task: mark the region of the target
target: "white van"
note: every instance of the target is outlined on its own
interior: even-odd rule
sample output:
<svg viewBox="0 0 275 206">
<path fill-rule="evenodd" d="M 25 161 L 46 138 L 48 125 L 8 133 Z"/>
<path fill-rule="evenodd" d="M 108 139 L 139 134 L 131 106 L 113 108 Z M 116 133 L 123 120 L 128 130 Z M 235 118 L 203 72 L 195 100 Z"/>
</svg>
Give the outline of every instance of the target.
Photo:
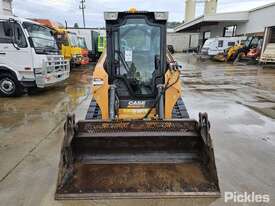
<svg viewBox="0 0 275 206">
<path fill-rule="evenodd" d="M 207 55 L 208 57 L 208 51 L 210 47 L 211 44 L 213 44 L 211 43 L 215 41 L 215 38 L 209 38 L 211 39 L 207 39 L 204 44 L 202 48 L 201 49 L 200 54 L 203 55 Z"/>
<path fill-rule="evenodd" d="M 58 83 L 63 81 L 69 77 L 70 69 L 69 62 L 64 60 L 64 57 L 60 55 L 56 42 L 52 33 L 49 29 L 35 22 L 25 19 L 12 16 L 0 16 L 0 95 L 5 96 L 19 96 L 25 89 L 40 88 L 44 88 Z"/>
<path fill-rule="evenodd" d="M 245 36 L 242 36 L 238 37 L 218 37 L 209 39 L 204 43 L 207 45 L 202 47 L 202 51 L 204 51 L 204 53 L 207 49 L 207 55 L 210 55 L 208 56 L 212 57 L 220 53 L 222 53 L 227 49 L 230 47 L 234 46 L 234 45 L 239 43 L 242 41 L 246 40 L 247 37 Z M 204 49 L 205 47 L 206 49 Z"/>
</svg>

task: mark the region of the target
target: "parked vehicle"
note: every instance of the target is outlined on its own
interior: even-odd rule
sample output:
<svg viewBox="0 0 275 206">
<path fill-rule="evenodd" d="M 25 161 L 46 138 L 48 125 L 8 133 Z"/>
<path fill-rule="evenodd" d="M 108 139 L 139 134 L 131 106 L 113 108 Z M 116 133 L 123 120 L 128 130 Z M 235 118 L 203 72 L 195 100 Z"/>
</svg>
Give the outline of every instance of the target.
<svg viewBox="0 0 275 206">
<path fill-rule="evenodd" d="M 26 90 L 30 90 L 36 88 L 45 88 L 63 81 L 69 77 L 70 68 L 69 64 L 59 52 L 56 42 L 51 30 L 35 22 L 22 18 L 10 16 L 0 16 L 0 94 L 3 96 L 19 96 Z"/>
<path fill-rule="evenodd" d="M 275 63 L 275 26 L 271 26 L 273 27 L 267 27 L 265 30 L 264 38 L 263 43 L 260 59 L 260 62 L 263 63 Z"/>
<path fill-rule="evenodd" d="M 89 28 L 69 28 L 69 31 L 73 32 L 80 36 L 84 37 L 85 39 L 89 54 L 89 57 L 91 61 L 97 61 L 101 54 L 103 50 L 106 46 L 106 38 L 104 32 L 98 32 L 100 31 L 95 29 Z"/>
<path fill-rule="evenodd" d="M 204 56 L 208 56 L 208 53 L 210 46 L 212 43 L 213 42 L 215 41 L 215 38 L 209 38 L 211 39 L 207 39 L 204 44 L 202 48 L 201 47 L 200 55 Z"/>
<path fill-rule="evenodd" d="M 246 56 L 246 58 L 254 60 L 258 60 L 261 55 L 262 46 L 263 42 L 263 40 L 261 37 L 258 41 L 257 47 L 255 44 L 250 50 L 249 50 Z"/>
<path fill-rule="evenodd" d="M 81 65 L 82 58 L 81 51 L 82 50 L 78 45 L 78 43 L 77 34 L 66 29 L 63 26 L 56 22 L 52 21 L 48 19 L 32 19 L 35 21 L 51 29 L 52 29 L 53 32 L 57 42 L 58 48 L 60 49 L 61 53 L 65 58 L 67 60 L 69 60 L 72 66 L 76 66 Z"/>
<path fill-rule="evenodd" d="M 120 198 L 168 198 L 191 197 L 220 197 L 220 191 L 210 130 L 210 124 L 206 113 L 199 113 L 199 122 L 189 118 L 181 94 L 182 88 L 180 71 L 176 62 L 168 51 L 166 41 L 168 12 L 140 12 L 133 10 L 136 12 L 106 12 L 104 16 L 106 21 L 107 35 L 107 50 L 103 52 L 93 72 L 91 103 L 85 120 L 75 121 L 75 115 L 68 115 L 64 128 L 64 138 L 60 155 L 58 178 L 55 196 L 56 200 L 75 199 Z"/>
<path fill-rule="evenodd" d="M 258 36 L 249 36 L 251 37 L 247 37 L 245 41 L 243 40 L 241 40 L 241 42 L 233 46 L 226 49 L 225 49 L 223 53 L 220 53 L 214 56 L 213 59 L 219 61 L 234 61 L 234 63 L 236 63 L 241 60 L 243 59 L 250 60 L 255 59 L 258 57 L 259 53 L 259 48 L 261 48 L 261 40 L 262 38 Z"/>
<path fill-rule="evenodd" d="M 82 60 L 81 63 L 82 65 L 86 65 L 89 64 L 89 60 L 88 51 L 85 39 L 86 38 L 78 36 L 78 44 L 81 49 Z"/>
<path fill-rule="evenodd" d="M 249 36 L 243 44 L 232 54 L 232 58 L 229 59 L 232 60 L 236 63 L 242 60 L 251 60 L 253 57 L 255 60 L 260 53 L 259 51 L 262 46 L 262 37 L 260 36 Z M 258 49 L 258 53 L 257 51 Z"/>
<path fill-rule="evenodd" d="M 220 37 L 214 38 L 214 40 L 209 44 L 208 55 L 211 57 L 213 57 L 218 54 L 222 53 L 227 49 L 235 45 L 240 43 L 241 41 L 246 39 L 245 35 L 240 37 Z"/>
<path fill-rule="evenodd" d="M 100 35 L 96 38 L 98 39 L 97 42 L 97 50 L 99 54 L 99 56 L 100 56 L 106 47 L 106 36 L 102 36 Z"/>
</svg>

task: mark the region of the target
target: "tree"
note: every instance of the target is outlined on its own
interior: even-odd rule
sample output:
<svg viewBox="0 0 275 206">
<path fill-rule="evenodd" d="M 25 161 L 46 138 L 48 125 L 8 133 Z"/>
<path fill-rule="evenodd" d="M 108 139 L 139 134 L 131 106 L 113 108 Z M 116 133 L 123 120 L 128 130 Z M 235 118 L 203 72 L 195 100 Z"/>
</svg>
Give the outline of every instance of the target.
<svg viewBox="0 0 275 206">
<path fill-rule="evenodd" d="M 182 23 L 180 22 L 168 22 L 167 25 L 168 28 L 174 28 Z"/>
<path fill-rule="evenodd" d="M 74 28 L 79 28 L 79 27 L 78 23 L 74 23 Z"/>
</svg>

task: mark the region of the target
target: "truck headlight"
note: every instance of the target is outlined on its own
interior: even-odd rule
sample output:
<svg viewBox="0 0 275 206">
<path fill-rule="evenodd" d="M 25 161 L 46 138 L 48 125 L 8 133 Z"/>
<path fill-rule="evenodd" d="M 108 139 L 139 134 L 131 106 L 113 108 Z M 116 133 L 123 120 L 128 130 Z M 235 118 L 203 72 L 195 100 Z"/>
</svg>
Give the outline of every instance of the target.
<svg viewBox="0 0 275 206">
<path fill-rule="evenodd" d="M 104 19 L 107 20 L 117 20 L 118 18 L 118 12 L 104 12 Z"/>
</svg>

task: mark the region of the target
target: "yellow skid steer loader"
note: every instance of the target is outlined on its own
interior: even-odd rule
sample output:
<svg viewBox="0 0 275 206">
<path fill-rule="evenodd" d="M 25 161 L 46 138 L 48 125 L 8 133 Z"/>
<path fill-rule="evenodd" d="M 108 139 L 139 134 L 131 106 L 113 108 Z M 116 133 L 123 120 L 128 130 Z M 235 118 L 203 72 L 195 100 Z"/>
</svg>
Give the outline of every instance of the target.
<svg viewBox="0 0 275 206">
<path fill-rule="evenodd" d="M 181 97 L 181 83 L 179 67 L 167 50 L 166 45 L 166 27 L 168 15 L 166 12 L 139 12 L 133 9 L 127 12 L 105 12 L 107 39 L 107 48 L 99 60 L 93 73 L 92 100 L 85 120 L 76 123 L 73 115 L 68 115 L 65 125 L 65 138 L 62 146 L 56 194 L 56 199 L 136 198 L 162 198 L 194 196 L 205 196 L 218 197 L 220 193 L 211 138 L 209 132 L 210 127 L 207 114 L 201 113 L 198 121 L 190 119 Z"/>
</svg>

